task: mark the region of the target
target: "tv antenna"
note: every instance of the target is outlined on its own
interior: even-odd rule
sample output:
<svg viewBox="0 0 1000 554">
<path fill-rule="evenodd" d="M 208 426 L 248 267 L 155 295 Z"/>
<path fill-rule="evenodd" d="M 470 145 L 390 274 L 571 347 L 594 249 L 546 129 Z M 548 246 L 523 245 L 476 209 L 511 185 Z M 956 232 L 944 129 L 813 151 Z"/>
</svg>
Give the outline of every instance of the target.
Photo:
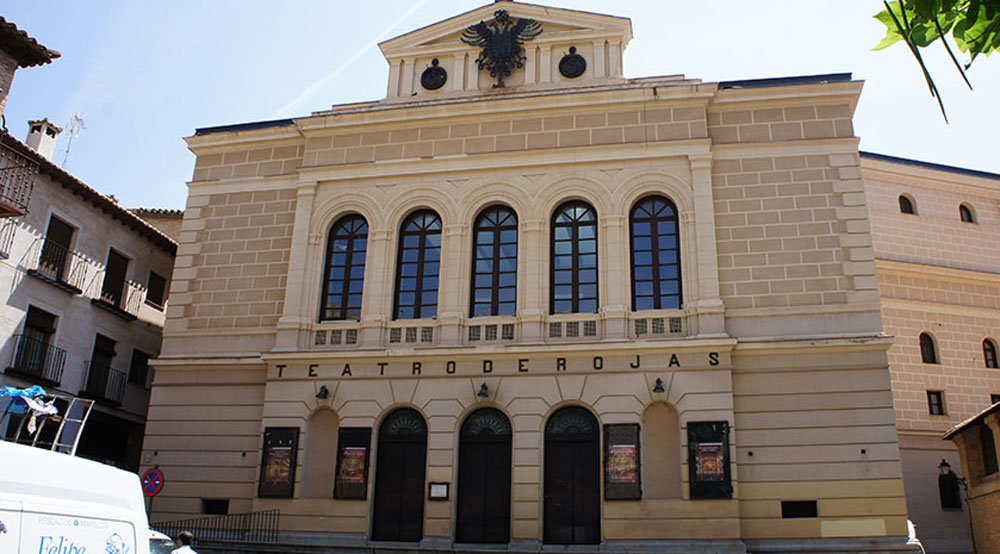
<svg viewBox="0 0 1000 554">
<path fill-rule="evenodd" d="M 77 114 L 72 116 L 68 128 L 67 133 L 69 137 L 67 145 L 65 150 L 63 162 L 61 166 L 64 170 L 71 152 L 72 143 L 74 138 L 79 135 L 81 131 L 85 129 L 84 114 Z"/>
</svg>

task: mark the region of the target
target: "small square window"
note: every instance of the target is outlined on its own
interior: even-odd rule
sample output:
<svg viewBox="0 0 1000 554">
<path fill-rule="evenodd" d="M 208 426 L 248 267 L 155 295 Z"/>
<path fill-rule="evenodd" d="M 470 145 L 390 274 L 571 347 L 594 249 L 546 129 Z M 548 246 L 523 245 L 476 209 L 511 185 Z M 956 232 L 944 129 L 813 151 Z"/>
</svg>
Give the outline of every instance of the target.
<svg viewBox="0 0 1000 554">
<path fill-rule="evenodd" d="M 325 345 L 327 337 L 327 330 L 319 330 L 315 332 L 314 345 Z"/>
<path fill-rule="evenodd" d="M 229 499 L 202 499 L 202 508 L 201 510 L 202 514 L 211 515 L 229 515 Z"/>
<path fill-rule="evenodd" d="M 818 517 L 817 501 L 811 500 L 809 501 L 781 501 L 782 519 L 803 518 L 814 518 Z"/>
<path fill-rule="evenodd" d="M 148 375 L 148 363 L 151 356 L 138 350 L 133 350 L 128 378 L 129 382 L 142 387 L 146 386 Z"/>
<path fill-rule="evenodd" d="M 944 391 L 927 391 L 927 396 L 929 412 L 932 415 L 945 415 L 944 398 Z"/>
<path fill-rule="evenodd" d="M 469 340 L 470 342 L 479 341 L 481 337 L 481 326 L 471 326 L 468 328 Z"/>
</svg>

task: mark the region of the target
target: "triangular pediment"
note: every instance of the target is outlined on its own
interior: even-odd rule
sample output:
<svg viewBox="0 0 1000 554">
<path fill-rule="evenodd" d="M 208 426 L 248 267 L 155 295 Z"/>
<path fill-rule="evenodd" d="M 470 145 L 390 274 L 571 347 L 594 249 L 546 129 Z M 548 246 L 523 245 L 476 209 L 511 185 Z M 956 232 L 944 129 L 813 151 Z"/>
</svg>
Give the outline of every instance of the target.
<svg viewBox="0 0 1000 554">
<path fill-rule="evenodd" d="M 629 18 L 501 0 L 383 42 L 378 45 L 390 66 L 390 76 L 387 99 L 416 100 L 430 96 L 450 96 L 482 93 L 498 86 L 505 88 L 523 87 L 538 88 L 581 86 L 622 79 L 622 52 L 632 37 L 631 22 Z M 461 40 L 464 32 L 482 22 L 492 27 L 496 24 L 498 10 L 506 11 L 512 23 L 531 18 L 541 28 L 541 32 L 522 41 L 520 65 L 514 61 L 510 67 L 517 67 L 501 82 L 488 74 L 484 77 L 478 63 L 486 51 L 485 47 L 469 45 Z M 576 71 L 562 71 L 560 63 L 566 56 L 574 56 Z M 434 72 L 436 79 L 422 80 L 428 69 Z"/>
<path fill-rule="evenodd" d="M 621 36 L 626 44 L 631 38 L 631 22 L 628 18 L 510 1 L 498 1 L 380 43 L 379 47 L 388 59 L 412 50 L 421 50 L 429 47 L 444 46 L 450 49 L 462 44 L 458 39 L 469 26 L 484 21 L 488 22 L 493 21 L 496 10 L 506 10 L 513 19 L 529 18 L 536 20 L 541 24 L 543 31 L 537 40 L 546 40 L 542 36 L 556 34 L 564 38 L 569 32 L 589 36 L 596 34 Z"/>
</svg>

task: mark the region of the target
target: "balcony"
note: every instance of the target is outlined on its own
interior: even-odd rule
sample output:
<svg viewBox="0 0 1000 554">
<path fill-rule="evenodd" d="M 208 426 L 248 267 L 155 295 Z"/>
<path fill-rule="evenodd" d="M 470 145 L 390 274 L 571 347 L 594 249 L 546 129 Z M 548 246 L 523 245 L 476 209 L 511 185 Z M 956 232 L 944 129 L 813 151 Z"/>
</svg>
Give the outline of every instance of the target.
<svg viewBox="0 0 1000 554">
<path fill-rule="evenodd" d="M 140 284 L 130 281 L 125 281 L 122 285 L 121 292 L 117 294 L 107 292 L 107 286 L 102 292 L 100 297 L 91 299 L 92 304 L 124 319 L 128 321 L 133 321 L 137 319 L 140 306 L 142 304 L 145 293 L 145 288 Z"/>
<path fill-rule="evenodd" d="M 23 334 L 14 335 L 15 347 L 12 359 L 5 373 L 18 375 L 28 379 L 57 387 L 60 383 L 66 357 L 66 350 L 49 345 L 46 341 Z"/>
<path fill-rule="evenodd" d="M 119 406 L 123 402 L 127 377 L 126 373 L 113 368 L 108 365 L 94 360 L 86 361 L 87 377 L 85 387 L 79 394 L 101 401 L 106 401 Z"/>
<path fill-rule="evenodd" d="M 14 217 L 26 214 L 33 187 L 34 181 L 39 169 L 36 162 L 17 151 L 8 137 L 0 135 L 0 217 Z"/>
<path fill-rule="evenodd" d="M 34 242 L 28 252 L 27 258 L 28 274 L 47 282 L 61 289 L 74 294 L 81 294 L 86 278 L 88 262 L 82 255 L 48 239 L 38 238 Z"/>
</svg>

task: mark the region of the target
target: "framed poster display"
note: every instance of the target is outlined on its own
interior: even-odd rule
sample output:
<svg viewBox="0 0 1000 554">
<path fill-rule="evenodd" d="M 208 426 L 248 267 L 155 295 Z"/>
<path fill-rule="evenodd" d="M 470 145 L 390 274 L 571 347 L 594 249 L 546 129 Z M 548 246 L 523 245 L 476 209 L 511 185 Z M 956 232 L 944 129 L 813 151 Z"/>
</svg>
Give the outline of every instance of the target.
<svg viewBox="0 0 1000 554">
<path fill-rule="evenodd" d="M 712 422 L 688 422 L 689 480 L 690 498 L 732 498 L 731 473 L 729 451 L 729 423 L 724 421 Z"/>
<path fill-rule="evenodd" d="M 270 427 L 265 429 L 264 435 L 258 492 L 258 497 L 289 498 L 293 496 L 297 455 L 299 428 L 295 427 Z"/>
<path fill-rule="evenodd" d="M 368 475 L 370 447 L 371 428 L 340 428 L 338 432 L 337 455 L 337 463 L 334 487 L 334 498 L 363 500 L 367 498 Z"/>
<path fill-rule="evenodd" d="M 639 435 L 639 424 L 609 424 L 604 426 L 605 500 L 637 500 L 641 498 L 641 473 Z"/>
</svg>

